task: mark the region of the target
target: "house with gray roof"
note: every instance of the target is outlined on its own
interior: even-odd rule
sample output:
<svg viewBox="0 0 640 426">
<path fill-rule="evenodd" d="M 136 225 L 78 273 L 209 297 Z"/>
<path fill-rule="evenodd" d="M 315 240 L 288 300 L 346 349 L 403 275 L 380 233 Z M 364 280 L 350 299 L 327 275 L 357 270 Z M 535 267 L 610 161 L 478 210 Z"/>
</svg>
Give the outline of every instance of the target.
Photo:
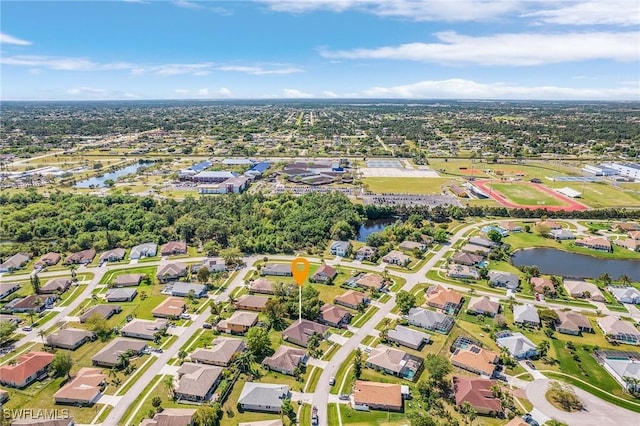
<svg viewBox="0 0 640 426">
<path fill-rule="evenodd" d="M 81 329 L 73 328 L 64 328 L 46 337 L 47 345 L 59 348 L 71 350 L 75 350 L 89 341 L 95 339 L 96 334 L 93 332 Z"/>
<path fill-rule="evenodd" d="M 193 362 L 227 367 L 230 365 L 235 354 L 243 352 L 246 348 L 244 340 L 236 338 L 218 337 L 212 343 L 212 349 L 202 348 L 196 349 L 190 356 L 190 360 Z"/>
<path fill-rule="evenodd" d="M 537 310 L 533 305 L 529 304 L 525 304 L 523 305 L 514 305 L 513 307 L 514 323 L 519 324 L 533 326 L 540 326 L 540 319 Z"/>
<path fill-rule="evenodd" d="M 471 237 L 468 241 L 469 244 L 471 244 L 488 248 L 494 248 L 498 246 L 498 244 L 489 239 L 481 237 Z"/>
<path fill-rule="evenodd" d="M 351 249 L 351 243 L 348 241 L 333 241 L 330 247 L 330 254 L 342 257 L 346 256 L 350 253 Z"/>
<path fill-rule="evenodd" d="M 185 362 L 180 367 L 177 372 L 178 376 L 178 382 L 175 391 L 175 397 L 178 402 L 183 400 L 201 403 L 211 401 L 215 390 L 222 379 L 223 367 L 214 366 Z"/>
<path fill-rule="evenodd" d="M 499 347 L 507 349 L 511 356 L 517 359 L 525 359 L 537 356 L 537 346 L 521 333 L 517 332 L 518 333 L 509 333 L 502 337 L 497 338 L 496 342 Z"/>
<path fill-rule="evenodd" d="M 137 294 L 137 289 L 133 288 L 112 288 L 107 290 L 105 298 L 109 302 L 127 302 L 133 300 Z"/>
<path fill-rule="evenodd" d="M 136 259 L 140 259 L 144 257 L 152 257 L 156 256 L 158 247 L 156 243 L 149 242 L 145 243 L 132 247 L 132 248 L 128 257 L 132 260 Z"/>
<path fill-rule="evenodd" d="M 168 324 L 167 320 L 161 319 L 150 320 L 134 319 L 126 324 L 121 328 L 120 333 L 122 336 L 149 340 L 155 340 L 156 336 L 156 333 L 161 333 L 166 330 Z"/>
<path fill-rule="evenodd" d="M 28 253 L 20 252 L 6 259 L 0 266 L 0 273 L 12 272 L 23 267 L 24 265 L 28 263 L 31 257 Z"/>
<path fill-rule="evenodd" d="M 99 263 L 108 262 L 115 262 L 123 260 L 127 251 L 123 248 L 116 248 L 114 249 L 103 252 L 99 258 Z"/>
<path fill-rule="evenodd" d="M 640 345 L 640 332 L 631 322 L 625 321 L 615 316 L 611 315 L 606 317 L 597 319 L 598 326 L 602 329 L 607 339 L 611 341 L 633 345 Z"/>
<path fill-rule="evenodd" d="M 51 294 L 59 292 L 64 292 L 68 290 L 72 283 L 72 280 L 69 278 L 54 278 L 47 281 L 40 289 L 40 294 Z"/>
<path fill-rule="evenodd" d="M 157 270 L 156 276 L 159 281 L 163 283 L 174 280 L 176 280 L 187 275 L 187 264 L 180 262 L 170 262 L 159 266 Z"/>
<path fill-rule="evenodd" d="M 406 318 L 409 324 L 429 330 L 447 334 L 453 326 L 453 318 L 442 313 L 421 308 L 412 308 L 406 316 Z"/>
<path fill-rule="evenodd" d="M 280 413 L 283 401 L 291 397 L 289 386 L 285 385 L 263 383 L 251 382 L 246 382 L 242 390 L 238 400 L 238 406 L 243 410 Z"/>
<path fill-rule="evenodd" d="M 628 286 L 608 286 L 607 289 L 614 297 L 618 302 L 628 304 L 640 304 L 640 291 L 634 287 Z"/>
<path fill-rule="evenodd" d="M 517 274 L 496 270 L 490 270 L 488 273 L 488 280 L 490 285 L 496 287 L 506 287 L 507 289 L 514 290 L 518 288 L 520 284 L 520 279 Z"/>
<path fill-rule="evenodd" d="M 118 337 L 110 342 L 91 358 L 93 364 L 106 367 L 113 367 L 118 365 L 120 361 L 120 356 L 123 354 L 134 356 L 138 356 L 142 354 L 145 349 L 147 349 L 147 344 L 140 340 Z"/>
<path fill-rule="evenodd" d="M 305 350 L 282 345 L 280 345 L 273 355 L 265 358 L 262 363 L 262 366 L 272 371 L 276 371 L 288 375 L 294 375 L 297 367 L 301 364 L 306 364 L 308 357 Z"/>
<path fill-rule="evenodd" d="M 261 270 L 261 275 L 276 276 L 292 276 L 291 264 L 276 263 L 270 263 L 265 265 Z"/>
<path fill-rule="evenodd" d="M 205 285 L 195 283 L 179 282 L 175 282 L 170 284 L 170 288 L 169 292 L 172 296 L 181 297 L 187 297 L 192 291 L 195 298 L 199 298 L 203 297 L 207 294 L 207 290 Z"/>
<path fill-rule="evenodd" d="M 21 286 L 20 285 L 19 283 L 15 282 L 0 282 L 0 300 L 19 290 Z"/>
<path fill-rule="evenodd" d="M 387 331 L 387 340 L 398 343 L 399 344 L 416 350 L 420 350 L 424 344 L 430 342 L 430 336 L 427 334 L 408 327 L 398 325 L 393 329 Z"/>
<path fill-rule="evenodd" d="M 118 313 L 122 310 L 120 305 L 110 305 L 103 304 L 99 305 L 95 305 L 90 308 L 83 314 L 79 316 L 80 323 L 83 323 L 93 315 L 98 315 L 106 319 L 111 318 L 114 314 Z"/>
<path fill-rule="evenodd" d="M 604 358 L 602 365 L 614 378 L 621 386 L 631 392 L 640 390 L 640 354 L 636 358 L 617 356 Z"/>
</svg>

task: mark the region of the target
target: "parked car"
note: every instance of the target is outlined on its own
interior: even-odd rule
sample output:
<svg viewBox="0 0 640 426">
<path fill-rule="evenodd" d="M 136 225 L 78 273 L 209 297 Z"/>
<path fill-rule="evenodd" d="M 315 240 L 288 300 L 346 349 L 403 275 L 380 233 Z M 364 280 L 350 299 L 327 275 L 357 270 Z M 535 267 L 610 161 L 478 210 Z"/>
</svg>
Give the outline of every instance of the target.
<svg viewBox="0 0 640 426">
<path fill-rule="evenodd" d="M 180 315 L 180 318 L 187 320 L 190 320 L 191 318 L 192 317 L 188 314 L 184 313 Z"/>
<path fill-rule="evenodd" d="M 203 328 L 207 329 L 211 329 L 213 328 L 212 324 L 206 322 L 204 323 L 203 324 Z"/>
<path fill-rule="evenodd" d="M 336 377 L 332 376 L 329 381 L 329 385 L 333 386 L 335 383 L 335 378 Z"/>
<path fill-rule="evenodd" d="M 340 400 L 349 400 L 350 398 L 349 394 L 340 394 L 339 397 Z"/>
<path fill-rule="evenodd" d="M 530 368 L 534 370 L 536 369 L 535 365 L 530 361 L 528 360 L 524 362 L 526 363 L 525 364 Z"/>
<path fill-rule="evenodd" d="M 22 331 L 29 332 L 33 330 L 34 329 L 30 326 L 26 326 L 22 328 Z"/>
</svg>

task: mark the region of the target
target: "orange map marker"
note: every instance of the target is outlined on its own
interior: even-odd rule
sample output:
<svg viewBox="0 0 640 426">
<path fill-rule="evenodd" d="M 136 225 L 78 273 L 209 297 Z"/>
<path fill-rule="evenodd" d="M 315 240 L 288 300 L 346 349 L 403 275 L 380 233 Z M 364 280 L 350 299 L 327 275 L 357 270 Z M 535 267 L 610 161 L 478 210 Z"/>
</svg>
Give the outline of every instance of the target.
<svg viewBox="0 0 640 426">
<path fill-rule="evenodd" d="M 309 275 L 310 269 L 310 265 L 308 260 L 300 257 L 293 260 L 291 264 L 291 269 L 293 277 L 297 284 L 301 287 L 303 286 Z"/>
</svg>

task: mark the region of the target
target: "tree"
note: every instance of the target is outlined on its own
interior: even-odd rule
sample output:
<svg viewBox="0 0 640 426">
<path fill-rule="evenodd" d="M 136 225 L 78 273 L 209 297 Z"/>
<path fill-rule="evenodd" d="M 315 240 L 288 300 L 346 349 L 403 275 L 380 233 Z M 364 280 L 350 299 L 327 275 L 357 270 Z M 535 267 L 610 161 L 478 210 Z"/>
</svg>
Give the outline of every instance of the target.
<svg viewBox="0 0 640 426">
<path fill-rule="evenodd" d="M 285 318 L 287 314 L 287 306 L 275 298 L 271 298 L 266 302 L 264 313 L 267 319 L 267 322 L 272 329 L 277 330 L 281 330 L 285 327 L 286 323 Z"/>
<path fill-rule="evenodd" d="M 4 321 L 0 322 L 0 346 L 1 346 L 5 343 L 6 339 L 12 335 L 17 328 L 17 324 L 7 321 Z"/>
<path fill-rule="evenodd" d="M 287 398 L 283 400 L 281 408 L 282 412 L 282 414 L 286 416 L 291 420 L 291 424 L 296 424 L 296 414 L 294 409 L 289 398 Z"/>
<path fill-rule="evenodd" d="M 494 323 L 498 329 L 503 329 L 507 327 L 507 322 L 505 316 L 501 314 L 498 314 L 494 316 Z"/>
<path fill-rule="evenodd" d="M 438 424 L 430 417 L 428 415 L 418 411 L 409 413 L 409 419 L 411 426 L 438 426 Z"/>
<path fill-rule="evenodd" d="M 235 247 L 229 247 L 231 248 L 224 249 L 220 251 L 220 255 L 224 260 L 227 267 L 239 265 L 242 261 L 242 254 L 239 248 Z"/>
<path fill-rule="evenodd" d="M 95 332 L 98 337 L 103 341 L 107 339 L 111 335 L 111 330 L 108 325 L 107 321 L 101 314 L 95 313 L 90 315 L 85 322 L 89 330 Z"/>
<path fill-rule="evenodd" d="M 431 382 L 437 385 L 441 385 L 446 377 L 451 371 L 451 365 L 448 359 L 441 356 L 432 354 L 428 354 L 425 360 L 425 366 L 429 374 L 429 378 Z"/>
<path fill-rule="evenodd" d="M 492 241 L 496 243 L 501 243 L 502 239 L 503 238 L 501 233 L 498 231 L 494 229 L 492 229 L 487 233 L 487 237 Z"/>
<path fill-rule="evenodd" d="M 206 267 L 202 267 L 198 270 L 197 275 L 197 280 L 203 284 L 206 284 L 209 280 L 211 275 L 209 269 Z"/>
<path fill-rule="evenodd" d="M 355 353 L 353 363 L 353 368 L 354 372 L 353 373 L 355 378 L 358 379 L 360 378 L 362 371 L 363 362 L 362 357 L 362 352 L 358 347 L 355 351 Z"/>
<path fill-rule="evenodd" d="M 50 369 L 54 372 L 55 377 L 64 376 L 67 380 L 69 377 L 69 373 L 72 367 L 73 362 L 69 354 L 65 351 L 57 351 L 50 365 Z"/>
<path fill-rule="evenodd" d="M 319 298 L 319 292 L 309 284 L 307 284 L 302 289 L 302 317 L 309 320 L 316 320 L 320 313 L 321 306 L 324 304 Z M 298 301 L 296 296 L 290 301 L 289 310 L 290 315 L 293 311 L 297 315 L 298 309 Z"/>
<path fill-rule="evenodd" d="M 558 315 L 554 310 L 547 308 L 543 308 L 538 311 L 539 313 L 539 318 L 545 323 L 550 326 L 551 325 L 555 323 L 559 320 L 559 316 Z"/>
<path fill-rule="evenodd" d="M 336 240 L 342 240 L 340 241 L 351 239 L 354 235 L 354 230 L 352 226 L 348 222 L 344 220 L 336 221 L 332 226 L 330 230 L 330 238 Z"/>
<path fill-rule="evenodd" d="M 582 401 L 577 396 L 570 385 L 559 383 L 561 382 L 553 381 L 549 383 L 548 393 L 548 397 L 566 411 L 570 412 L 573 411 L 581 411 L 584 407 Z"/>
<path fill-rule="evenodd" d="M 312 357 L 318 358 L 322 355 L 322 351 L 318 349 L 323 336 L 319 334 L 314 332 L 311 335 L 308 340 L 307 347 L 308 354 Z"/>
<path fill-rule="evenodd" d="M 548 340 L 544 340 L 538 345 L 537 349 L 539 356 L 542 358 L 546 357 L 547 354 L 550 347 L 550 344 Z"/>
<path fill-rule="evenodd" d="M 607 286 L 609 286 L 611 284 L 612 280 L 608 273 L 605 272 L 599 276 L 598 279 L 600 281 L 606 285 Z"/>
<path fill-rule="evenodd" d="M 203 406 L 198 408 L 195 413 L 193 419 L 195 426 L 219 426 L 223 413 L 219 403 L 217 403 L 212 406 Z"/>
<path fill-rule="evenodd" d="M 405 315 L 407 315 L 411 309 L 415 307 L 417 303 L 416 296 L 406 291 L 402 290 L 397 293 L 396 298 L 396 303 L 400 309 L 401 312 Z"/>
<path fill-rule="evenodd" d="M 252 371 L 252 365 L 255 361 L 255 357 L 253 353 L 249 351 L 244 351 L 237 354 L 234 360 L 234 364 L 238 369 L 239 371 L 244 372 L 248 372 Z"/>
<path fill-rule="evenodd" d="M 156 412 L 158 412 L 162 411 L 161 407 L 162 401 L 161 397 L 156 395 L 156 396 L 153 397 L 151 401 L 153 407 L 155 408 Z"/>
<path fill-rule="evenodd" d="M 42 340 L 43 344 L 45 344 L 45 337 L 47 336 L 46 332 L 42 329 L 40 329 L 37 334 Z"/>
<path fill-rule="evenodd" d="M 630 280 L 629 276 L 625 275 L 621 275 L 619 278 L 620 283 L 624 286 L 627 286 L 631 284 L 631 280 Z"/>
<path fill-rule="evenodd" d="M 30 284 L 33 290 L 34 294 L 40 294 L 40 280 L 38 274 L 34 274 L 30 276 Z"/>
<path fill-rule="evenodd" d="M 252 353 L 256 360 L 261 361 L 264 357 L 268 355 L 272 352 L 271 343 L 267 330 L 261 327 L 253 327 L 247 332 L 246 337 L 246 341 L 248 350 Z"/>
<path fill-rule="evenodd" d="M 171 375 L 167 375 L 163 380 L 163 385 L 166 390 L 167 390 L 169 397 L 173 400 L 175 397 L 175 388 L 174 377 Z"/>
</svg>

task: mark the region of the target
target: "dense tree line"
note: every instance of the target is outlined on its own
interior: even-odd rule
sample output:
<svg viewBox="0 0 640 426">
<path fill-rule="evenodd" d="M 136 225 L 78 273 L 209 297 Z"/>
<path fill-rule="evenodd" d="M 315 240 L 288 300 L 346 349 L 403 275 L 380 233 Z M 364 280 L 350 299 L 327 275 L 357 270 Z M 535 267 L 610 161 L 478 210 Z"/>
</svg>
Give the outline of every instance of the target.
<svg viewBox="0 0 640 426">
<path fill-rule="evenodd" d="M 260 194 L 244 194 L 198 199 L 188 198 L 181 202 L 170 200 L 156 200 L 150 197 L 138 197 L 118 193 L 104 197 L 77 195 L 57 192 L 45 197 L 32 191 L 11 195 L 0 194 L 0 231 L 2 239 L 16 243 L 0 245 L 1 255 L 11 254 L 19 250 L 25 250 L 36 255 L 52 250 L 64 252 L 90 248 L 102 250 L 118 247 L 129 247 L 149 241 L 161 244 L 170 240 L 180 239 L 197 246 L 202 244 L 206 251 L 213 254 L 226 247 L 234 247 L 246 253 L 290 253 L 300 250 L 313 252 L 324 249 L 330 237 L 352 238 L 362 222 L 364 211 L 351 203 L 347 197 L 339 193 L 323 194 L 313 193 L 298 197 L 287 194 L 268 196 Z"/>
</svg>

